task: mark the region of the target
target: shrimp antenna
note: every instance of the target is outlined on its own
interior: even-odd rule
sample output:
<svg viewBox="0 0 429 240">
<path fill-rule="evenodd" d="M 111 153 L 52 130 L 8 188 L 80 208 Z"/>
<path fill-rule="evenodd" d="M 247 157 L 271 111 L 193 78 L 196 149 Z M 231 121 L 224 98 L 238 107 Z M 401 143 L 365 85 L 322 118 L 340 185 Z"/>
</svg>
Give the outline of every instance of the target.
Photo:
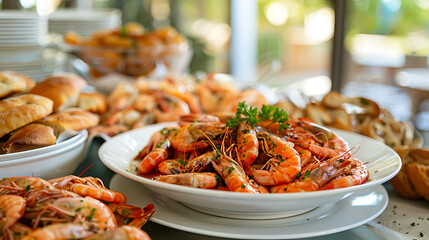
<svg viewBox="0 0 429 240">
<path fill-rule="evenodd" d="M 89 166 L 81 172 L 78 176 L 79 177 L 81 177 L 87 170 L 93 166 L 93 164 L 92 164 Z"/>
</svg>

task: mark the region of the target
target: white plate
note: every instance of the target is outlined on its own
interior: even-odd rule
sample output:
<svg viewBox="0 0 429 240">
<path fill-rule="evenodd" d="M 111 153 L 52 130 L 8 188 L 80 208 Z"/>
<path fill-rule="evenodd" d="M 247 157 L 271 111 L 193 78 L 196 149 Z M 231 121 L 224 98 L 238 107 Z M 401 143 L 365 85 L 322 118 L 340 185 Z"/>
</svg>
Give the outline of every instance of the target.
<svg viewBox="0 0 429 240">
<path fill-rule="evenodd" d="M 154 196 L 150 191 L 146 189 L 136 182 L 116 174 L 112 179 L 109 186 L 113 190 L 123 192 L 127 197 L 127 203 L 136 206 L 143 207 L 150 203 L 155 204 L 155 213 L 149 220 L 168 227 L 199 234 L 228 238 L 251 239 L 285 239 L 311 237 L 326 235 L 351 229 L 357 227 L 370 221 L 377 217 L 386 209 L 388 202 L 388 196 L 384 187 L 380 185 L 370 190 L 361 191 L 335 204 L 329 204 L 318 208 L 310 212 L 294 217 L 265 220 L 240 220 L 209 215 L 193 210 L 178 202 L 167 199 Z"/>
<path fill-rule="evenodd" d="M 285 216 L 307 211 L 319 206 L 339 201 L 358 191 L 365 190 L 381 184 L 391 179 L 401 169 L 401 160 L 397 153 L 385 145 L 375 140 L 354 133 L 342 131 L 334 131 L 341 136 L 352 146 L 360 145 L 360 149 L 354 156 L 361 160 L 368 168 L 370 176 L 368 182 L 361 185 L 338 189 L 312 192 L 273 194 L 253 194 L 193 188 L 160 182 L 141 177 L 130 172 L 130 162 L 148 142 L 152 134 L 175 123 L 162 123 L 126 132 L 116 136 L 102 145 L 99 150 L 99 156 L 102 162 L 113 171 L 133 180 L 141 183 L 146 187 L 157 194 L 170 198 L 206 212 L 215 212 L 219 215 L 229 215 L 233 214 L 238 218 L 261 218 L 261 214 L 270 217 Z"/>
</svg>

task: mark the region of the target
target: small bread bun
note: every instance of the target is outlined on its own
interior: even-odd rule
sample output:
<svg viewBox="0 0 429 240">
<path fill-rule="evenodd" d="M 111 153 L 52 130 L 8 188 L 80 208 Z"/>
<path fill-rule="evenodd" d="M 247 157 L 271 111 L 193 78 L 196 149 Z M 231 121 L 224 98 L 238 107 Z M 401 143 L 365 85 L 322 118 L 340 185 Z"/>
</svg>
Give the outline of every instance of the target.
<svg viewBox="0 0 429 240">
<path fill-rule="evenodd" d="M 422 196 L 429 202 L 429 150 L 421 149 L 411 149 L 408 153 L 409 162 L 406 169 L 409 178 L 417 193 Z"/>
<path fill-rule="evenodd" d="M 50 127 L 43 125 L 34 123 L 25 126 L 17 130 L 3 145 L 2 150 L 8 153 L 12 153 L 24 151 L 34 149 L 51 145 L 55 144 L 56 140 L 56 136 L 54 134 L 54 130 Z"/>
<path fill-rule="evenodd" d="M 97 115 L 85 110 L 77 108 L 70 108 L 50 115 L 38 121 L 38 123 L 52 127 L 56 136 L 57 136 L 61 133 L 66 130 L 71 130 L 78 131 L 96 126 L 97 126 L 101 118 Z"/>
<path fill-rule="evenodd" d="M 92 92 L 94 93 L 80 93 L 79 95 L 78 102 L 77 106 L 82 109 L 95 113 L 102 115 L 107 111 L 107 99 L 103 94 L 96 92 Z"/>
<path fill-rule="evenodd" d="M 35 82 L 33 80 L 26 76 L 15 72 L 9 71 L 1 71 L 0 74 L 0 98 L 3 98 L 12 95 L 12 94 L 28 92 L 28 90 L 34 87 L 35 86 Z"/>
<path fill-rule="evenodd" d="M 78 96 L 80 91 L 87 83 L 84 79 L 77 75 L 73 74 L 65 73 L 61 73 L 63 74 L 54 75 L 47 78 L 43 81 L 38 83 L 35 87 L 30 90 L 29 93 L 44 96 L 49 98 L 54 101 L 53 111 L 56 112 L 64 109 L 69 107 L 73 107 L 77 105 Z"/>
<path fill-rule="evenodd" d="M 48 98 L 41 96 L 29 94 L 25 94 L 15 97 L 13 97 L 0 101 L 0 137 L 1 137 L 13 131 L 30 123 L 38 120 L 48 115 L 52 112 L 53 104 L 52 100 Z"/>
</svg>

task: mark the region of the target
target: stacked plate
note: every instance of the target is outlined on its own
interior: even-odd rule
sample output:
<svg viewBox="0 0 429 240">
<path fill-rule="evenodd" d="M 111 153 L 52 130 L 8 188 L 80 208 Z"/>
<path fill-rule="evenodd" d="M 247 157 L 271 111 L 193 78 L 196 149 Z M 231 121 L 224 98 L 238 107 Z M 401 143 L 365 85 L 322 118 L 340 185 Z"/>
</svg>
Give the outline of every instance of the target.
<svg viewBox="0 0 429 240">
<path fill-rule="evenodd" d="M 118 10 L 103 10 L 95 11 L 81 10 L 70 9 L 66 10 L 60 10 L 55 12 L 49 16 L 49 33 L 56 33 L 62 35 L 70 31 L 74 31 L 83 37 L 88 37 L 93 33 L 100 30 L 109 29 L 121 26 L 121 12 Z"/>
</svg>

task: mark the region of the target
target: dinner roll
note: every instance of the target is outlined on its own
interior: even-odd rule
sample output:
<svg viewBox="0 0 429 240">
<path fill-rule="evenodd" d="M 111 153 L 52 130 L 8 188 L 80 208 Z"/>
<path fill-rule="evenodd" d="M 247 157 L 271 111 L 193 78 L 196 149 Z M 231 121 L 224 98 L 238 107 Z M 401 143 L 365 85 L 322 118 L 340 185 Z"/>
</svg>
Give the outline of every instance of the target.
<svg viewBox="0 0 429 240">
<path fill-rule="evenodd" d="M 26 92 L 35 86 L 35 82 L 33 80 L 26 76 L 15 72 L 9 71 L 1 71 L 0 74 L 0 98 L 3 98 L 9 96 L 13 94 Z"/>
<path fill-rule="evenodd" d="M 413 149 L 408 152 L 409 162 L 407 165 L 407 170 L 408 176 L 417 193 L 424 197 L 429 202 L 429 150 L 421 149 Z"/>
<path fill-rule="evenodd" d="M 50 115 L 44 118 L 39 120 L 38 123 L 39 123 L 52 127 L 56 136 L 57 136 L 61 133 L 66 130 L 71 130 L 78 131 L 96 126 L 97 126 L 101 118 L 97 115 L 85 110 L 77 108 L 69 108 L 56 113 Z"/>
<path fill-rule="evenodd" d="M 0 137 L 1 137 L 17 129 L 30 123 L 38 120 L 48 115 L 52 112 L 53 104 L 52 100 L 48 98 L 41 96 L 30 94 L 25 94 L 19 96 L 6 99 L 0 101 Z"/>
<path fill-rule="evenodd" d="M 77 106 L 82 109 L 95 113 L 102 115 L 107 111 L 107 99 L 103 94 L 96 92 L 92 92 L 94 93 L 80 93 L 79 95 L 78 102 Z"/>
<path fill-rule="evenodd" d="M 56 136 L 54 135 L 54 131 L 51 127 L 39 124 L 34 123 L 25 126 L 17 130 L 3 145 L 2 150 L 7 153 L 11 153 L 24 151 L 52 145 L 56 143 Z"/>
<path fill-rule="evenodd" d="M 44 96 L 49 98 L 54 101 L 53 111 L 56 112 L 67 108 L 76 106 L 80 90 L 88 83 L 84 79 L 77 75 L 68 73 L 61 73 L 63 74 L 54 75 L 47 78 L 43 81 L 38 83 L 29 93 Z"/>
</svg>

